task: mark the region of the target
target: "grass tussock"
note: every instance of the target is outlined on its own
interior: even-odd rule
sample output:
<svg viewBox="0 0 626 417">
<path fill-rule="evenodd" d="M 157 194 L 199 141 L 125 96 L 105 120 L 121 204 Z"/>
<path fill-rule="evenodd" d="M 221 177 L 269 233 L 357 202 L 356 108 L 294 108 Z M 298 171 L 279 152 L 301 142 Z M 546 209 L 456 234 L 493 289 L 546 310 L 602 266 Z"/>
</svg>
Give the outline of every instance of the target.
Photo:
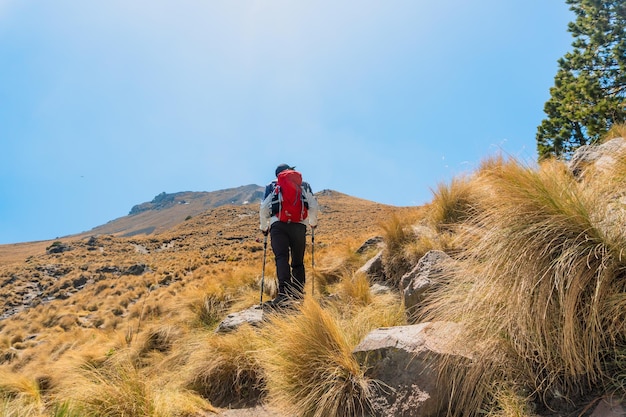
<svg viewBox="0 0 626 417">
<path fill-rule="evenodd" d="M 171 351 L 176 342 L 180 340 L 182 336 L 182 330 L 180 327 L 173 324 L 166 324 L 164 325 L 154 325 L 143 334 L 139 345 L 137 354 L 139 358 L 145 358 L 154 353 L 162 354 L 166 354 Z"/>
<path fill-rule="evenodd" d="M 315 285 L 321 293 L 328 294 L 332 286 L 338 282 L 342 281 L 345 276 L 352 275 L 364 262 L 364 258 L 372 255 L 369 253 L 358 253 L 359 246 L 364 242 L 352 239 L 348 239 L 343 242 L 330 249 L 327 248 L 317 254 L 318 261 L 314 271 L 310 269 L 311 275 L 315 274 Z M 313 259 L 305 259 L 305 265 L 311 265 Z"/>
<path fill-rule="evenodd" d="M 594 189 L 577 182 L 561 163 L 550 161 L 535 169 L 510 161 L 491 165 L 483 170 L 475 188 L 480 206 L 477 214 L 466 220 L 466 249 L 459 261 L 458 272 L 430 298 L 423 319 L 459 321 L 466 325 L 466 340 L 476 343 L 475 364 L 470 368 L 452 364 L 446 371 L 457 381 L 452 384 L 458 386 L 453 399 L 458 410 L 477 410 L 480 405 L 494 401 L 500 391 L 512 388 L 499 385 L 497 381 L 516 381 L 547 403 L 559 398 L 573 399 L 612 377 L 607 372 L 607 360 L 616 347 L 626 341 L 622 324 L 625 317 L 624 300 L 626 259 L 622 252 L 626 244 L 626 235 L 605 227 L 606 201 L 597 200 Z"/>
<path fill-rule="evenodd" d="M 261 400 L 264 393 L 263 367 L 256 355 L 260 343 L 259 336 L 250 326 L 245 326 L 232 333 L 208 338 L 191 354 L 185 370 L 185 386 L 207 399 L 214 405 L 220 407 L 235 407 L 254 406 Z"/>
<path fill-rule="evenodd" d="M 307 297 L 302 305 L 300 314 L 284 316 L 277 315 L 271 318 L 270 324 L 263 329 L 263 339 L 267 342 L 260 354 L 260 360 L 266 370 L 266 381 L 268 394 L 272 403 L 289 415 L 300 416 L 361 416 L 369 409 L 370 383 L 351 353 L 353 347 L 348 342 L 338 322 L 327 312 L 320 307 L 311 297 Z"/>
<path fill-rule="evenodd" d="M 370 283 L 367 277 L 364 273 L 356 273 L 351 276 L 346 276 L 334 287 L 336 290 L 338 295 L 343 303 L 360 306 L 369 305 L 372 301 L 372 295 L 370 289 Z"/>
<path fill-rule="evenodd" d="M 416 223 L 416 218 L 412 215 L 406 215 L 402 216 L 393 214 L 385 223 L 381 224 L 385 246 L 383 253 L 384 272 L 389 282 L 396 286 L 398 286 L 402 276 L 412 268 L 412 260 L 407 257 L 405 250 L 411 243 L 415 241 L 416 236 L 414 226 Z"/>
<path fill-rule="evenodd" d="M 370 294 L 371 301 L 367 304 L 363 305 L 357 305 L 341 302 L 331 306 L 330 310 L 342 329 L 344 329 L 345 338 L 350 346 L 355 346 L 362 341 L 367 334 L 377 328 L 399 326 L 406 325 L 406 317 L 403 305 L 399 295 L 393 292 L 378 294 Z"/>
<path fill-rule="evenodd" d="M 5 370 L 0 370 L 0 397 L 6 401 L 10 401 L 21 405 L 30 409 L 41 409 L 43 405 L 42 397 L 40 387 L 36 380 L 27 376 Z"/>
<path fill-rule="evenodd" d="M 258 266 L 253 264 L 242 264 L 236 267 L 215 271 L 205 267 L 194 272 L 202 278 L 200 283 L 186 288 L 183 295 L 187 301 L 186 305 L 190 315 L 185 316 L 185 321 L 189 322 L 192 327 L 213 330 L 229 312 L 242 310 L 253 304 L 258 304 L 259 300 L 262 277 L 262 265 L 259 261 Z M 264 283 L 264 293 L 268 300 L 276 288 L 273 268 L 267 258 L 266 273 Z"/>
<path fill-rule="evenodd" d="M 186 390 L 179 388 L 174 384 L 170 385 L 144 374 L 135 364 L 134 355 L 129 352 L 122 351 L 111 355 L 106 362 L 97 367 L 88 364 L 84 364 L 74 369 L 72 378 L 66 379 L 58 391 L 58 395 L 69 400 L 75 409 L 81 410 L 81 415 L 93 417 L 158 417 L 177 416 L 182 417 L 191 416 L 203 411 L 214 410 L 211 405 Z"/>
<path fill-rule="evenodd" d="M 445 232 L 454 231 L 455 226 L 458 226 L 476 214 L 478 203 L 475 191 L 475 185 L 472 179 L 468 177 L 457 177 L 452 179 L 450 184 L 440 183 L 433 192 L 433 198 L 428 209 L 427 220 L 440 232 Z"/>
</svg>

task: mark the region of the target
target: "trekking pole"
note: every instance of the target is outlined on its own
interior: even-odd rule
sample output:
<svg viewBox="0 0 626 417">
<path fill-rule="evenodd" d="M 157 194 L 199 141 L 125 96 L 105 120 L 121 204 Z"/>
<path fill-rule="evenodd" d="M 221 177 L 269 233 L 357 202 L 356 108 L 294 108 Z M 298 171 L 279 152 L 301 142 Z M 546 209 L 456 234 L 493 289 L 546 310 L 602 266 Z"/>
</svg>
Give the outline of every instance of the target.
<svg viewBox="0 0 626 417">
<path fill-rule="evenodd" d="M 262 277 L 260 295 L 260 305 L 262 306 L 263 302 L 264 284 L 265 271 L 266 257 L 267 245 L 268 235 L 266 234 L 265 233 L 264 240 L 263 262 L 262 273 Z"/>
<path fill-rule="evenodd" d="M 312 292 L 311 294 L 313 297 L 314 293 L 314 289 L 315 273 L 314 252 L 314 244 L 315 240 L 314 238 L 315 232 L 314 234 L 315 227 L 311 227 L 312 245 L 311 249 L 312 261 L 312 280 L 311 278 L 312 284 L 311 282 L 312 288 Z"/>
</svg>

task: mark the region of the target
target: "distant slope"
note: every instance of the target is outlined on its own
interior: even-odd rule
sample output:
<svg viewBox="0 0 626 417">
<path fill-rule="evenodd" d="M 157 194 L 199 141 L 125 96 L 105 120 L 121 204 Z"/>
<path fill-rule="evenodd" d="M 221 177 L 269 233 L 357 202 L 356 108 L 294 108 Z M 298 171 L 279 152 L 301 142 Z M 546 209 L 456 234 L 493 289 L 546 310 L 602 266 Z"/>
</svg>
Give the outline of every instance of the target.
<svg viewBox="0 0 626 417">
<path fill-rule="evenodd" d="M 264 187 L 252 184 L 240 187 L 209 192 L 181 192 L 170 194 L 162 193 L 158 195 L 150 202 L 146 202 L 136 205 L 130 210 L 129 215 L 116 219 L 83 233 L 77 236 L 94 235 L 111 235 L 125 237 L 140 235 L 149 235 L 167 230 L 183 222 L 188 218 L 193 217 L 210 209 L 228 205 L 238 205 L 259 204 L 263 195 Z"/>
<path fill-rule="evenodd" d="M 165 234 L 195 235 L 202 231 L 203 236 L 212 236 L 224 234 L 228 237 L 258 233 L 258 210 L 264 187 L 256 185 L 248 185 L 235 188 L 208 192 L 180 192 L 171 194 L 161 193 L 150 202 L 141 203 L 131 208 L 129 215 L 116 219 L 85 232 L 52 240 L 0 245 L 0 265 L 21 262 L 32 256 L 43 254 L 53 241 L 71 242 L 71 241 L 106 235 L 122 238 L 132 237 L 136 238 L 155 237 Z M 410 208 L 393 207 L 354 197 L 332 190 L 323 190 L 316 193 L 321 211 L 318 233 L 330 241 L 341 241 L 348 235 L 373 232 L 380 227 L 380 221 L 387 218 L 391 212 L 400 212 Z M 243 214 L 251 220 L 243 229 L 234 226 L 232 221 L 228 220 L 229 216 L 237 218 Z M 243 211 L 228 209 L 229 206 Z"/>
</svg>

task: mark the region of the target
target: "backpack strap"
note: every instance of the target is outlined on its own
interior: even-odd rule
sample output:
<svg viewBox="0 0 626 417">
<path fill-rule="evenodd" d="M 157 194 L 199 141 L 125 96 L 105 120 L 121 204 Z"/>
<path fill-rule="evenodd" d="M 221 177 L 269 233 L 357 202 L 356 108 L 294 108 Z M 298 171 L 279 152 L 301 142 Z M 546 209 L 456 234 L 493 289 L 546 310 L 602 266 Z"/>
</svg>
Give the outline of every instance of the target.
<svg viewBox="0 0 626 417">
<path fill-rule="evenodd" d="M 280 188 L 276 181 L 274 181 L 268 185 L 269 190 L 265 190 L 267 195 L 272 194 L 271 205 L 271 216 L 277 216 L 280 211 L 281 198 L 280 197 Z"/>
</svg>

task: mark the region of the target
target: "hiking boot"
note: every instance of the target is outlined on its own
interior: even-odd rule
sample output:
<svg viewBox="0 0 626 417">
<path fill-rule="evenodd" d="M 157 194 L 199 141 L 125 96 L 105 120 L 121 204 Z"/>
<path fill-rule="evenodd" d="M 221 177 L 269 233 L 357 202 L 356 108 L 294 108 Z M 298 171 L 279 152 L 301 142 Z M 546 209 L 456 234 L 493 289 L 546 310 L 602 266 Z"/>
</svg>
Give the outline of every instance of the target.
<svg viewBox="0 0 626 417">
<path fill-rule="evenodd" d="M 263 303 L 263 307 L 269 309 L 278 309 L 282 308 L 287 307 L 290 302 L 290 300 L 288 296 L 284 294 L 278 294 L 277 297 L 272 300 Z"/>
<path fill-rule="evenodd" d="M 278 311 L 283 310 L 288 310 L 297 308 L 297 306 L 301 304 L 303 297 L 292 297 L 284 294 L 280 294 L 274 299 L 267 302 L 263 303 L 263 310 L 274 310 Z"/>
</svg>

